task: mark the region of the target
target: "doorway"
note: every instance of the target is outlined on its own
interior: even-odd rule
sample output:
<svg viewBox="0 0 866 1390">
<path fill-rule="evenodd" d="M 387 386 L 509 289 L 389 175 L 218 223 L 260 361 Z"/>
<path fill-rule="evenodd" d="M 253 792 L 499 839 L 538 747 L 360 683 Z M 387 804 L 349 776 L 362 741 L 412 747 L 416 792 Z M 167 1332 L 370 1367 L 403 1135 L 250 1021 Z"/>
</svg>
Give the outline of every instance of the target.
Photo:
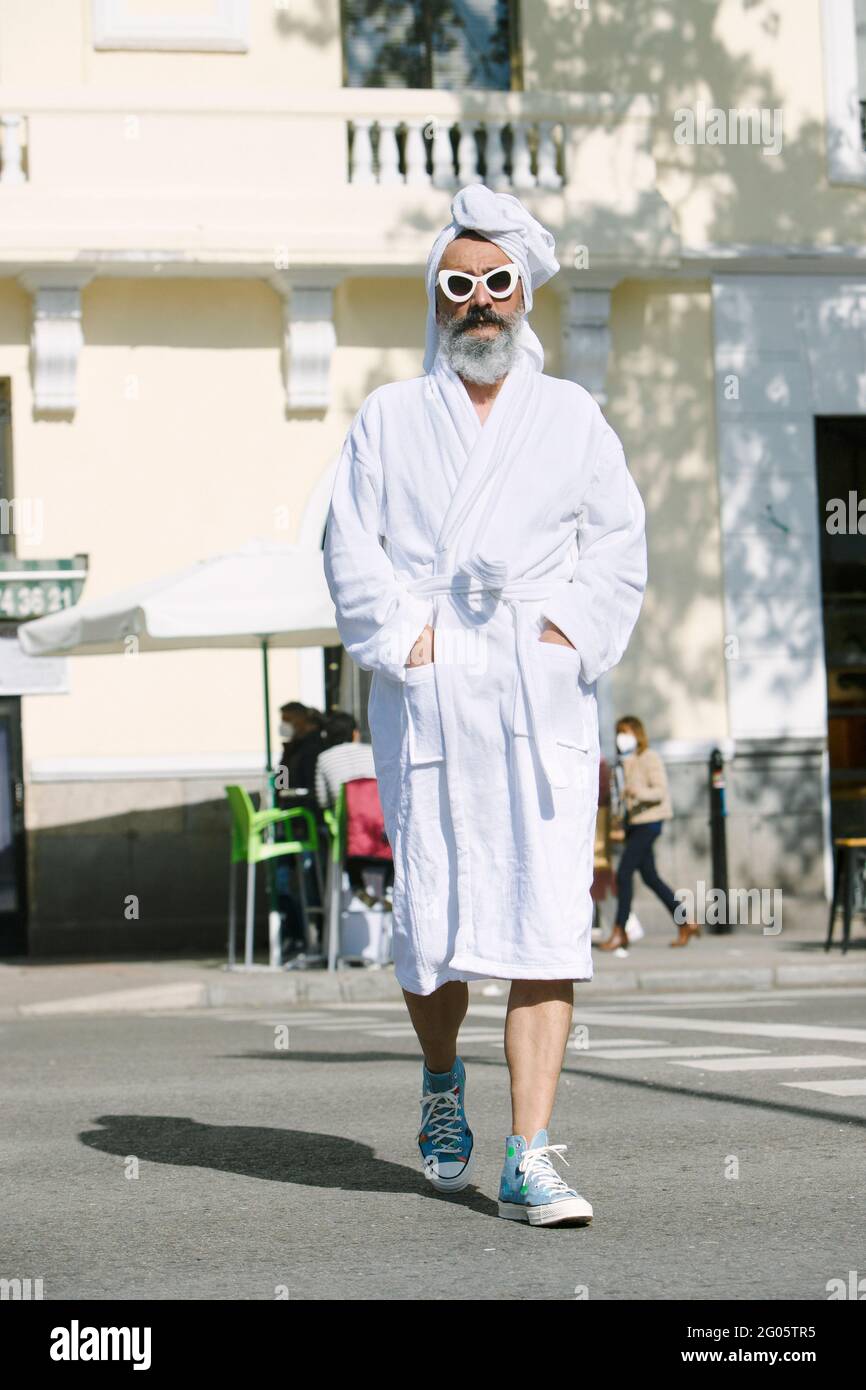
<svg viewBox="0 0 866 1390">
<path fill-rule="evenodd" d="M 819 506 L 822 598 L 828 706 L 828 740 L 832 826 L 833 837 L 866 835 L 866 417 L 860 416 L 816 417 L 816 460 Z"/>
<path fill-rule="evenodd" d="M 0 957 L 27 955 L 26 851 L 25 845 L 23 776 L 20 698 L 3 696 L 0 700 Z"/>
</svg>

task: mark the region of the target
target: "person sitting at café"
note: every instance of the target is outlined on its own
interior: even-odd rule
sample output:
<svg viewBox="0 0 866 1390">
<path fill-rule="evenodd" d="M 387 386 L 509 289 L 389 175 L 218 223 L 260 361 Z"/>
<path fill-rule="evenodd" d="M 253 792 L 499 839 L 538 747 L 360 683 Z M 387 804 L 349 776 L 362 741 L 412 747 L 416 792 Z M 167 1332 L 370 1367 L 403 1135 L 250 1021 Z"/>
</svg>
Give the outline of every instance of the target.
<svg viewBox="0 0 866 1390">
<path fill-rule="evenodd" d="M 318 805 L 324 809 L 335 806 L 343 783 L 356 778 L 376 778 L 372 749 L 369 744 L 361 742 L 359 726 L 353 716 L 339 709 L 326 717 L 324 732 L 324 750 L 319 754 L 316 764 L 315 789 Z"/>
<path fill-rule="evenodd" d="M 320 887 L 323 848 L 327 843 L 315 794 L 316 762 L 324 746 L 324 717 L 321 712 L 296 701 L 289 701 L 280 708 L 280 733 L 284 740 L 280 763 L 276 770 L 275 786 L 278 804 L 283 810 L 298 807 L 309 810 L 316 819 L 320 847 L 318 873 L 312 852 L 303 853 L 301 863 L 308 906 L 314 909 L 322 907 Z M 306 959 L 303 921 L 294 883 L 287 864 L 284 860 L 275 867 L 279 909 L 285 920 L 283 959 L 302 963 Z M 277 826 L 276 837 L 282 840 L 302 831 L 300 824 L 293 822 L 291 827 Z"/>
<path fill-rule="evenodd" d="M 317 759 L 325 746 L 324 729 L 324 717 L 321 712 L 299 702 L 291 701 L 281 707 L 280 733 L 284 740 L 280 764 L 277 770 L 277 789 L 282 802 L 316 809 L 315 790 L 315 774 Z"/>
<path fill-rule="evenodd" d="M 372 747 L 361 741 L 359 728 L 351 713 L 337 711 L 326 718 L 325 735 L 328 746 L 319 756 L 316 769 L 316 794 L 319 805 L 323 808 L 335 806 L 344 783 L 357 779 L 376 778 Z M 346 858 L 345 867 L 352 887 L 361 901 L 371 908 L 377 905 L 389 911 L 392 905 L 385 894 L 387 885 L 393 880 L 393 861 L 379 857 L 358 856 Z"/>
</svg>

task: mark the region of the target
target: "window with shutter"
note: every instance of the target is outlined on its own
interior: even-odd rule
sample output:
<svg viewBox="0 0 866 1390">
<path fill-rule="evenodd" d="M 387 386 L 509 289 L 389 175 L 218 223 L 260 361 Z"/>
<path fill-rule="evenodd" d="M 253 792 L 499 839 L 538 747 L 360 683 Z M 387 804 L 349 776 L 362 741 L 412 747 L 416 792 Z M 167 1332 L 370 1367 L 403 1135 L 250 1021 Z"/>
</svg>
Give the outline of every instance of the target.
<svg viewBox="0 0 866 1390">
<path fill-rule="evenodd" d="M 508 90 L 513 86 L 514 68 L 512 53 L 515 42 L 514 0 L 342 0 L 342 22 L 344 61 L 344 85 L 351 87 L 384 87 L 452 90 L 475 89 Z"/>
</svg>

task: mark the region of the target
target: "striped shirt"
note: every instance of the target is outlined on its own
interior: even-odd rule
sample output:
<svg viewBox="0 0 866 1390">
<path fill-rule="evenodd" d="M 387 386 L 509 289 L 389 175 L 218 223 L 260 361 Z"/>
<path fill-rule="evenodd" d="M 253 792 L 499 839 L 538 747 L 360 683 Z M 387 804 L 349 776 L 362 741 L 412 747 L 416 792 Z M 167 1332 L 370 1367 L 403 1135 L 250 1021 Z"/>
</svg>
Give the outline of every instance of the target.
<svg viewBox="0 0 866 1390">
<path fill-rule="evenodd" d="M 372 746 L 354 740 L 332 746 L 319 754 L 316 764 L 315 783 L 316 797 L 320 807 L 324 808 L 335 805 L 341 788 L 345 782 L 356 778 L 375 777 L 375 771 Z"/>
</svg>

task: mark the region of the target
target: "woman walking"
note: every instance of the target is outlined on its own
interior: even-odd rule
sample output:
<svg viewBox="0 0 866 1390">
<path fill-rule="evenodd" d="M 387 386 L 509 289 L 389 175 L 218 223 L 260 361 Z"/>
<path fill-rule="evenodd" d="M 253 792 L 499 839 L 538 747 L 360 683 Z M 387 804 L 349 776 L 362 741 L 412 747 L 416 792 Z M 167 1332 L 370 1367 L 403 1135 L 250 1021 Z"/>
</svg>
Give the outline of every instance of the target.
<svg viewBox="0 0 866 1390">
<path fill-rule="evenodd" d="M 622 799 L 626 824 L 625 845 L 617 873 L 618 902 L 615 922 L 610 939 L 598 945 L 601 950 L 614 950 L 629 945 L 625 928 L 631 909 L 634 873 L 638 872 L 645 883 L 667 907 L 674 919 L 679 905 L 671 889 L 659 875 L 655 865 L 653 847 L 662 831 L 664 821 L 672 819 L 673 813 L 666 772 L 661 756 L 651 748 L 642 722 L 634 716 L 625 716 L 616 724 L 616 744 L 621 758 L 622 778 Z M 692 937 L 701 934 L 696 923 L 680 923 L 677 937 L 670 945 L 675 947 L 686 946 Z"/>
</svg>

